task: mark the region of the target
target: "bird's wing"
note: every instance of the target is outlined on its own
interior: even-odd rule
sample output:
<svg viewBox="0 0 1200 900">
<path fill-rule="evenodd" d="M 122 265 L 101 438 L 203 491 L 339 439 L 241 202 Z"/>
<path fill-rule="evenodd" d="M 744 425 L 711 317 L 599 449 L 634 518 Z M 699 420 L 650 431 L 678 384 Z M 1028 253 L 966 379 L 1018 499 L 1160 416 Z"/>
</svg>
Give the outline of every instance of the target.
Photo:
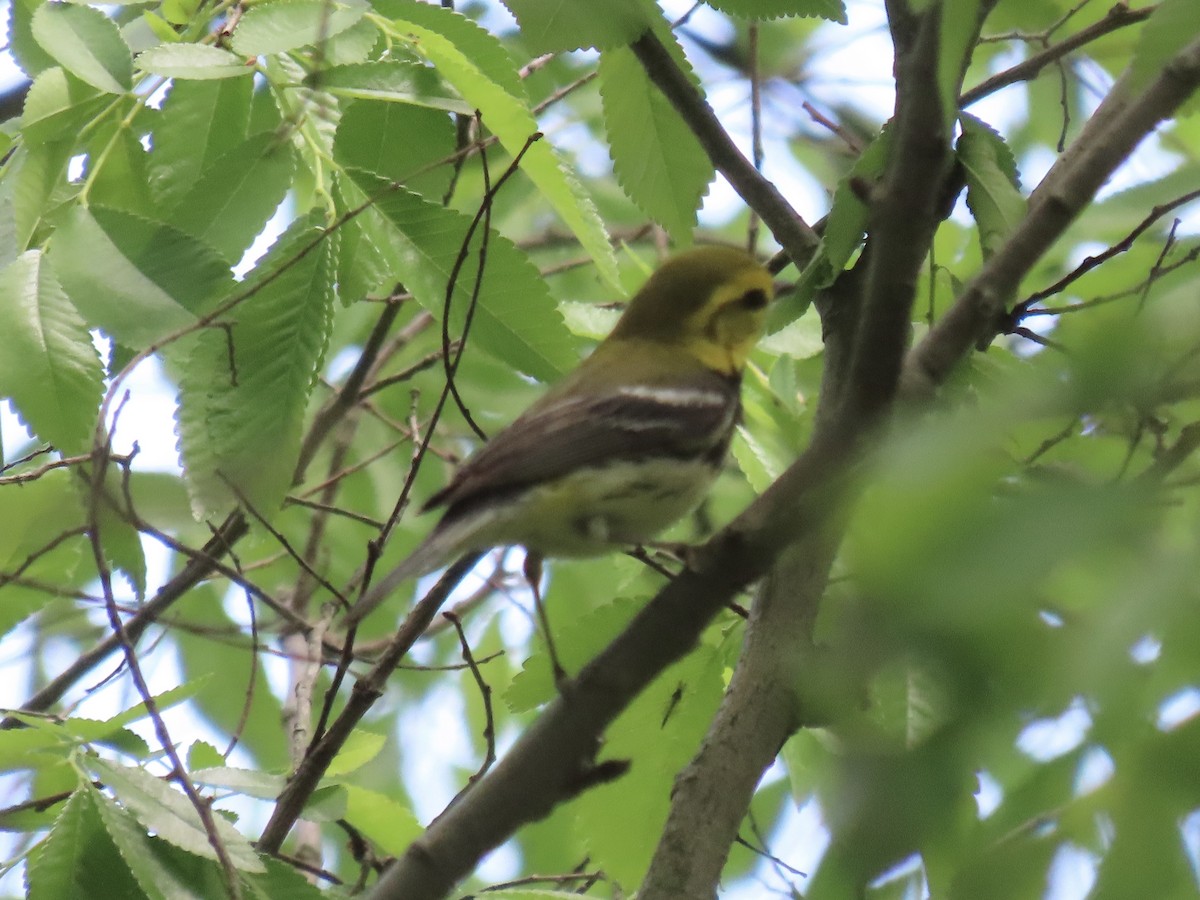
<svg viewBox="0 0 1200 900">
<path fill-rule="evenodd" d="M 533 483 L 554 479 L 579 469 L 601 466 L 610 462 L 656 456 L 692 459 L 723 456 L 740 408 L 738 384 L 711 372 L 710 376 L 657 384 L 617 384 L 601 393 L 549 395 L 495 437 L 461 467 L 450 484 L 426 503 L 426 508 L 486 500 Z"/>
</svg>

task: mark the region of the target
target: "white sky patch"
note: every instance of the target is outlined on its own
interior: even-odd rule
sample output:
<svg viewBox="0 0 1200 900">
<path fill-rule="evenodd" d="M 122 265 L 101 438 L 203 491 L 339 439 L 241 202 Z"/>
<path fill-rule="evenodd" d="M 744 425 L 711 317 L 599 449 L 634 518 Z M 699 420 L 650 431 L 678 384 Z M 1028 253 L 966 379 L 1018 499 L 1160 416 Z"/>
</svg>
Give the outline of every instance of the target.
<svg viewBox="0 0 1200 900">
<path fill-rule="evenodd" d="M 1180 726 L 1200 713 L 1200 689 L 1193 687 L 1188 687 L 1170 696 L 1160 705 L 1156 722 L 1157 727 L 1164 732 L 1169 732 Z"/>
<path fill-rule="evenodd" d="M 1056 717 L 1037 719 L 1025 727 L 1017 738 L 1017 747 L 1027 755 L 1040 762 L 1048 762 L 1074 749 L 1081 744 L 1090 728 L 1092 721 L 1081 700 L 1075 699 L 1062 714 Z"/>
<path fill-rule="evenodd" d="M 819 801 L 811 797 L 798 807 L 790 801 L 785 801 L 782 814 L 770 834 L 768 850 L 788 865 L 805 874 L 815 872 L 830 843 L 830 836 Z M 740 880 L 721 892 L 722 900 L 761 900 L 764 896 L 764 885 L 776 888 L 786 888 L 781 875 L 770 860 L 763 859 L 746 878 Z M 800 875 L 789 875 L 788 880 L 796 887 L 803 889 L 806 878 Z M 787 890 L 769 896 L 788 896 Z"/>
<path fill-rule="evenodd" d="M 1057 850 L 1051 863 L 1048 875 L 1045 900 L 1084 900 L 1094 884 L 1097 876 L 1098 856 L 1072 843 L 1064 843 Z"/>
<path fill-rule="evenodd" d="M 1108 752 L 1103 747 L 1094 746 L 1086 749 L 1080 761 L 1076 774 L 1074 789 L 1076 796 L 1084 796 L 1093 792 L 1104 786 L 1112 777 L 1115 772 L 1115 764 Z"/>
<path fill-rule="evenodd" d="M 980 819 L 986 819 L 1003 803 L 1004 793 L 1002 786 L 987 770 L 982 770 L 977 773 L 978 787 L 975 796 Z"/>
<path fill-rule="evenodd" d="M 1144 635 L 1130 648 L 1130 658 L 1139 665 L 1148 665 L 1156 661 L 1161 654 L 1162 641 L 1151 635 Z"/>
</svg>

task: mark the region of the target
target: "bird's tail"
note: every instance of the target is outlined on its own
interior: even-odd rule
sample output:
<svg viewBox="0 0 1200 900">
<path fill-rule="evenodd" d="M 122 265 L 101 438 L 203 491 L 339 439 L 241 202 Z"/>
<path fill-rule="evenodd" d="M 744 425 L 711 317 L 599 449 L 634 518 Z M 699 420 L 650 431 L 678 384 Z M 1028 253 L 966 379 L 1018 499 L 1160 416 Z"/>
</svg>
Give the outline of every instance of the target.
<svg viewBox="0 0 1200 900">
<path fill-rule="evenodd" d="M 402 561 L 392 570 L 372 584 L 364 595 L 351 607 L 344 621 L 347 628 L 362 620 L 405 582 L 429 574 L 450 561 L 457 555 L 473 546 L 472 540 L 479 531 L 480 523 L 469 517 L 447 523 L 445 519 Z"/>
</svg>

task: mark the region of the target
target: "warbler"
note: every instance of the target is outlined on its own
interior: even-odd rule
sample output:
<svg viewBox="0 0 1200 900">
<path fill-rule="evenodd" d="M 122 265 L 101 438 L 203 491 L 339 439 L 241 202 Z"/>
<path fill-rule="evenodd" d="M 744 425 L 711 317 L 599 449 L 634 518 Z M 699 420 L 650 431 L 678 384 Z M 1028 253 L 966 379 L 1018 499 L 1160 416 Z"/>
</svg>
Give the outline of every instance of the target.
<svg viewBox="0 0 1200 900">
<path fill-rule="evenodd" d="M 734 248 L 707 246 L 680 253 L 662 265 L 632 298 L 609 336 L 581 364 L 463 464 L 446 487 L 434 494 L 421 510 L 446 508 L 430 535 L 355 608 L 350 619 L 357 621 L 402 581 L 431 572 L 466 551 L 518 543 L 537 556 L 590 556 L 646 541 L 697 507 L 724 462 L 740 412 L 740 382 L 747 357 L 761 335 L 773 289 L 771 275 L 750 255 Z"/>
</svg>

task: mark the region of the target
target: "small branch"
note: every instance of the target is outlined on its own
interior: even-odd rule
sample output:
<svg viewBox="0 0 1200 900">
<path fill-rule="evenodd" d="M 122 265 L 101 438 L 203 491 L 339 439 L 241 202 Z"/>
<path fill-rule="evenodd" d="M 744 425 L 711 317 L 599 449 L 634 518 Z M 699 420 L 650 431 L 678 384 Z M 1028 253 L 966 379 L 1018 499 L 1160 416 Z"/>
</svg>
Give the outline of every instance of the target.
<svg viewBox="0 0 1200 900">
<path fill-rule="evenodd" d="M 1051 285 L 1032 294 L 1014 307 L 1013 320 L 1018 319 L 1030 313 L 1030 308 L 1038 302 L 1061 292 L 1081 277 L 1110 259 L 1129 250 L 1140 236 L 1144 233 L 1163 215 L 1181 206 L 1200 198 L 1200 189 L 1180 196 L 1166 203 L 1153 207 L 1147 216 L 1121 240 L 1095 255 L 1089 255 L 1072 271 Z"/>
<path fill-rule="evenodd" d="M 215 536 L 199 552 L 195 551 L 181 572 L 169 581 L 134 615 L 124 622 L 124 630 L 129 641 L 136 642 L 148 627 L 157 621 L 168 608 L 209 575 L 219 563 L 221 557 L 249 531 L 244 515 L 236 511 L 226 519 Z M 121 643 L 117 635 L 112 634 L 78 657 L 71 665 L 32 696 L 22 706 L 20 712 L 44 712 L 61 699 L 68 690 L 114 652 L 120 649 Z M 21 727 L 21 722 L 11 716 L 0 722 L 0 730 Z"/>
<path fill-rule="evenodd" d="M 998 251 L 982 267 L 957 300 L 907 357 L 904 376 L 906 393 L 919 397 L 943 382 L 955 365 L 980 341 L 986 341 L 1004 326 L 1005 304 L 1023 277 L 1070 225 L 1103 184 L 1155 127 L 1170 115 L 1200 86 L 1200 39 L 1186 47 L 1163 67 L 1158 77 L 1138 97 L 1130 97 L 1129 75 L 1123 76 L 1100 105 L 1073 144 L 1048 173 L 1030 199 L 1028 214 Z"/>
<path fill-rule="evenodd" d="M 111 448 L 107 443 L 104 448 L 105 454 L 97 459 L 91 477 L 88 510 L 88 532 L 94 562 L 105 600 L 105 608 L 109 624 L 123 654 L 125 663 L 136 690 L 143 703 L 160 746 L 172 765 L 171 779 L 178 784 L 194 809 L 221 868 L 226 893 L 230 900 L 240 900 L 242 893 L 238 872 L 218 832 L 210 803 L 203 798 L 192 782 L 141 670 L 134 643 L 119 612 L 113 591 L 111 573 L 101 540 L 101 508 L 106 502 L 104 486 Z M 122 407 L 118 407 L 114 415 L 114 429 L 118 417 Z"/>
<path fill-rule="evenodd" d="M 28 483 L 39 479 L 50 472 L 58 469 L 76 466 L 93 461 L 92 454 L 79 456 L 67 457 L 46 463 L 34 469 L 9 476 L 0 476 L 0 486 Z M 46 447 L 35 451 L 23 458 L 3 467 L 0 471 L 6 471 L 37 456 L 48 452 L 52 452 L 52 448 Z"/>
<path fill-rule="evenodd" d="M 359 399 L 364 399 L 393 385 L 410 381 L 415 375 L 432 367 L 443 359 L 444 353 L 441 349 L 431 352 L 424 357 L 397 373 L 377 380 L 362 390 Z M 456 340 L 451 342 L 449 346 L 451 353 L 456 353 L 461 346 L 461 342 Z"/>
<path fill-rule="evenodd" d="M 240 505 L 262 526 L 283 549 L 287 555 L 300 567 L 302 571 L 328 591 L 344 609 L 349 607 L 349 602 L 341 592 L 311 566 L 307 560 L 293 547 L 286 537 L 263 516 L 257 510 L 234 484 L 225 479 L 226 485 L 236 496 Z"/>
<path fill-rule="evenodd" d="M 647 31 L 630 46 L 651 79 L 664 94 L 695 135 L 717 170 L 721 172 L 751 209 L 761 218 L 798 267 L 803 267 L 816 250 L 820 239 L 771 182 L 761 175 L 734 144 L 711 108 L 676 64 L 653 31 Z"/>
<path fill-rule="evenodd" d="M 495 732 L 492 702 L 492 690 L 483 677 L 478 664 L 473 655 L 460 619 L 454 612 L 443 612 L 443 618 L 451 623 L 459 638 L 463 659 L 470 671 L 480 692 L 485 714 L 485 723 L 483 734 L 486 747 L 485 757 L 477 771 L 469 777 L 464 793 L 487 772 L 496 760 L 495 743 Z"/>
<path fill-rule="evenodd" d="M 424 598 L 413 607 L 379 660 L 365 676 L 356 682 L 345 707 L 326 732 L 314 743 L 277 800 L 275 809 L 258 842 L 259 849 L 268 853 L 277 852 L 327 768 L 361 719 L 383 693 L 388 678 L 432 621 L 438 610 L 461 580 L 481 558 L 482 553 L 467 554 L 448 568 L 443 576 Z"/>
<path fill-rule="evenodd" d="M 950 211 L 944 197 L 954 158 L 947 131 L 948 111 L 942 108 L 938 78 L 939 15 L 936 7 L 916 23 L 905 20 L 906 44 L 896 38 L 897 109 L 892 128 L 892 142 L 884 178 L 870 197 L 869 234 L 861 312 L 851 354 L 844 397 L 851 419 L 873 420 L 889 408 L 897 388 L 909 332 L 918 275 L 927 256 L 937 225 Z"/>
<path fill-rule="evenodd" d="M 315 416 L 301 446 L 292 484 L 302 484 L 307 468 L 323 440 L 333 427 L 360 400 L 360 392 L 368 374 L 375 362 L 400 308 L 399 303 L 387 303 L 374 326 L 353 369 L 346 378 L 337 394 Z"/>
<path fill-rule="evenodd" d="M 1121 28 L 1144 21 L 1155 11 L 1156 5 L 1131 10 L 1126 2 L 1121 2 L 1111 7 L 1105 18 L 1083 29 L 1074 35 L 985 80 L 959 97 L 959 107 L 964 109 L 984 98 L 1012 84 L 1033 79 L 1048 65 L 1055 63 L 1063 57 L 1095 40 Z"/>
<path fill-rule="evenodd" d="M 1144 482 L 1159 482 L 1185 462 L 1188 458 L 1200 448 L 1200 422 L 1192 422 L 1182 427 L 1175 443 L 1156 454 L 1153 464 L 1138 477 Z"/>
</svg>

